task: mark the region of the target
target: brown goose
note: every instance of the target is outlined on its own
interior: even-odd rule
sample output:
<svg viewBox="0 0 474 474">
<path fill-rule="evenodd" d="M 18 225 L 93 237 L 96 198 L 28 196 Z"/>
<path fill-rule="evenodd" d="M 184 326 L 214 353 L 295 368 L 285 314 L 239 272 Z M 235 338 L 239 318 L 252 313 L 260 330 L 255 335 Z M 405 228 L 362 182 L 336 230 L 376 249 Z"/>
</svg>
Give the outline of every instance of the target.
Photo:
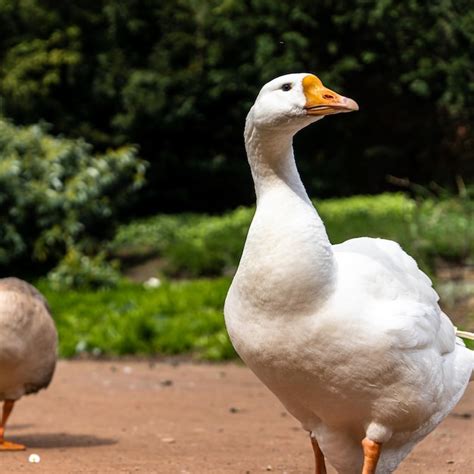
<svg viewBox="0 0 474 474">
<path fill-rule="evenodd" d="M 38 290 L 26 282 L 16 278 L 2 278 L 0 282 L 0 401 L 3 401 L 3 412 L 0 424 L 0 451 L 12 451 L 26 449 L 23 445 L 9 442 L 4 439 L 5 425 L 16 401 L 24 395 L 35 393 L 48 386 L 52 378 L 55 368 L 57 356 L 57 332 L 46 300 Z"/>
</svg>

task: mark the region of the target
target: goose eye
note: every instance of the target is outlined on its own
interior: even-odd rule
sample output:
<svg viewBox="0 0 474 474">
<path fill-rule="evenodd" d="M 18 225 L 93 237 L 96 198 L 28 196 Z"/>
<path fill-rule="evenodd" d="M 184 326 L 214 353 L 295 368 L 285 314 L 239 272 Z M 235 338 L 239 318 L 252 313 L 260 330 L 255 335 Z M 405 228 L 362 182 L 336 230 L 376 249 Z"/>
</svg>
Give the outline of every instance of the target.
<svg viewBox="0 0 474 474">
<path fill-rule="evenodd" d="M 281 89 L 286 92 L 287 91 L 291 90 L 292 87 L 291 84 L 287 83 L 282 85 Z"/>
</svg>

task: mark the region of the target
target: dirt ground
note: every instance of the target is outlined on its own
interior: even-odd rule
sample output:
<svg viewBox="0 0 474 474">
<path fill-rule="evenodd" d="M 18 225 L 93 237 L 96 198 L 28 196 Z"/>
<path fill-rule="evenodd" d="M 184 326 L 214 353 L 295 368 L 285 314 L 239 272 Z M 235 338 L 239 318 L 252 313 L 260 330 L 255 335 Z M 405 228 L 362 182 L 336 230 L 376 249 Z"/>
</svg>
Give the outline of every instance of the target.
<svg viewBox="0 0 474 474">
<path fill-rule="evenodd" d="M 35 396 L 24 397 L 16 406 L 7 429 L 7 439 L 28 445 L 28 451 L 0 454 L 0 473 L 162 473 L 166 474 L 209 473 L 313 473 L 312 451 L 306 435 L 295 420 L 287 414 L 279 403 L 248 369 L 236 364 L 205 365 L 127 361 L 98 362 L 86 361 L 61 361 L 51 387 Z M 474 387 L 471 387 L 453 413 L 434 433 L 418 446 L 397 472 L 408 474 L 474 473 Z M 32 453 L 40 456 L 40 463 L 31 463 L 27 460 Z"/>
</svg>

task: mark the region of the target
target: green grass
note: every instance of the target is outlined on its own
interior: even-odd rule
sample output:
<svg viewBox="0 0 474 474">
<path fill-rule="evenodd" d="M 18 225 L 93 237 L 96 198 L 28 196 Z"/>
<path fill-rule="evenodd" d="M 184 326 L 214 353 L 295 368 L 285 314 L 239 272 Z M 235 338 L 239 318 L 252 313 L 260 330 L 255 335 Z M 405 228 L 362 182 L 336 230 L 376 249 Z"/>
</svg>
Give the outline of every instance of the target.
<svg viewBox="0 0 474 474">
<path fill-rule="evenodd" d="M 217 278 L 175 282 L 165 282 L 157 289 L 148 289 L 141 285 L 122 282 L 118 288 L 97 290 L 56 291 L 44 280 L 38 283 L 38 287 L 48 299 L 58 328 L 60 345 L 60 356 L 71 357 L 86 353 L 97 355 L 165 355 L 188 354 L 206 360 L 224 360 L 236 357 L 225 329 L 223 314 L 224 300 L 231 280 L 227 278 Z M 474 348 L 474 341 L 465 340 L 468 347 Z"/>
<path fill-rule="evenodd" d="M 474 324 L 474 311 L 471 310 L 468 317 L 464 323 L 464 324 L 459 325 L 459 329 L 463 330 L 464 329 L 473 332 Z M 468 339 L 464 339 L 466 346 L 472 350 L 474 350 L 474 340 Z"/>
<path fill-rule="evenodd" d="M 105 289 L 97 291 L 78 290 L 74 291 L 54 291 L 44 280 L 37 285 L 48 300 L 58 328 L 60 344 L 60 355 L 67 358 L 83 352 L 112 355 L 136 354 L 141 355 L 189 353 L 208 360 L 220 360 L 232 358 L 235 354 L 225 330 L 223 318 L 223 307 L 230 280 L 225 278 L 176 282 L 165 282 L 157 289 L 148 289 L 141 285 L 125 283 L 114 289 Z"/>
</svg>

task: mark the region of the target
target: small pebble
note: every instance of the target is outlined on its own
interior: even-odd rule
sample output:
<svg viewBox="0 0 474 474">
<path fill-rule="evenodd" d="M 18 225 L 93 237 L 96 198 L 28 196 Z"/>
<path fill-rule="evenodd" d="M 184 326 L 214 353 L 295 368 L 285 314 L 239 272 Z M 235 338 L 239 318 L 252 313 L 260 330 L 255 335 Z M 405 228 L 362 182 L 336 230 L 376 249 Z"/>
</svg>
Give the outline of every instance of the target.
<svg viewBox="0 0 474 474">
<path fill-rule="evenodd" d="M 30 463 L 39 463 L 40 461 L 40 456 L 37 454 L 31 454 L 28 459 Z"/>
<path fill-rule="evenodd" d="M 161 281 L 160 279 L 155 277 L 152 277 L 143 283 L 144 288 L 151 289 L 158 288 L 160 285 L 161 287 Z"/>
<path fill-rule="evenodd" d="M 101 349 L 97 347 L 94 347 L 92 351 L 92 355 L 95 357 L 99 357 L 102 353 Z"/>
<path fill-rule="evenodd" d="M 85 351 L 87 347 L 87 342 L 83 340 L 80 340 L 76 345 L 75 349 L 76 353 L 80 353 Z"/>
<path fill-rule="evenodd" d="M 231 407 L 230 409 L 229 407 L 229 412 L 232 413 L 237 413 L 241 410 L 235 407 Z"/>
<path fill-rule="evenodd" d="M 272 471 L 272 467 L 273 466 L 269 465 L 266 467 L 266 471 Z"/>
<path fill-rule="evenodd" d="M 173 385 L 173 381 L 169 379 L 167 379 L 162 381 L 161 380 L 160 385 L 165 387 L 167 386 L 171 386 Z"/>
<path fill-rule="evenodd" d="M 445 463 L 450 464 L 454 464 L 454 461 L 453 460 L 449 460 Z"/>
<path fill-rule="evenodd" d="M 162 442 L 172 444 L 170 443 L 175 443 L 175 439 L 171 437 L 166 437 L 161 439 Z"/>
<path fill-rule="evenodd" d="M 128 374 L 130 374 L 132 372 L 132 368 L 128 366 L 124 366 L 126 367 L 123 367 L 123 373 Z"/>
</svg>

